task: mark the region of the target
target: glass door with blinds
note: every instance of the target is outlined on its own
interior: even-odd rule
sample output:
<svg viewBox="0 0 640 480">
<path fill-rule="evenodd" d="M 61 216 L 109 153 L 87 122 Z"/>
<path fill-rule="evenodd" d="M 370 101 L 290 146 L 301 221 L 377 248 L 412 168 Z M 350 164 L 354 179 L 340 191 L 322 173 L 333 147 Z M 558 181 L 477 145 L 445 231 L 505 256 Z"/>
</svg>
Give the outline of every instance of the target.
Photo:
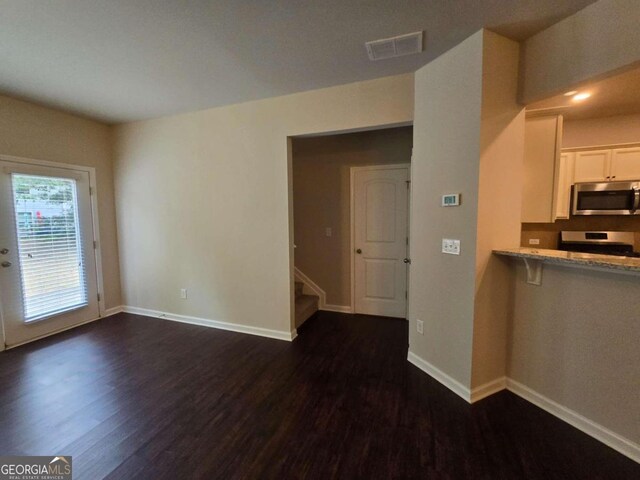
<svg viewBox="0 0 640 480">
<path fill-rule="evenodd" d="M 88 172 L 63 168 L 36 166 L 0 160 L 0 303 L 6 346 L 14 346 L 99 317 L 97 281 L 91 202 Z"/>
</svg>

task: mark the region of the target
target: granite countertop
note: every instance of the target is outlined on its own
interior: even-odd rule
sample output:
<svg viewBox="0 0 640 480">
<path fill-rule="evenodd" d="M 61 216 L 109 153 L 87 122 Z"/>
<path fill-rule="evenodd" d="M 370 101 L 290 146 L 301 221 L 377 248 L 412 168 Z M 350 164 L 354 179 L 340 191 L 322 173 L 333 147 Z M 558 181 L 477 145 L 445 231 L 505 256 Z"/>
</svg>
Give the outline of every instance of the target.
<svg viewBox="0 0 640 480">
<path fill-rule="evenodd" d="M 495 254 L 529 259 L 540 260 L 549 263 L 562 265 L 579 266 L 621 271 L 629 273 L 636 273 L 640 274 L 640 258 L 614 256 L 608 255 L 573 252 L 522 247 L 513 249 L 497 250 L 492 251 Z"/>
</svg>

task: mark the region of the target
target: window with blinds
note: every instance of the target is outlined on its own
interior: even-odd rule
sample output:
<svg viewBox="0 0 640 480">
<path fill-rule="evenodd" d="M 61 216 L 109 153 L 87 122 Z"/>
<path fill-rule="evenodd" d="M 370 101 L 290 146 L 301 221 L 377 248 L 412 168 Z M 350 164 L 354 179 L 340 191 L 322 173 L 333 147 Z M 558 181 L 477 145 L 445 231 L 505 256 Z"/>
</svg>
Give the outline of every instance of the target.
<svg viewBox="0 0 640 480">
<path fill-rule="evenodd" d="M 15 218 L 17 234 L 25 323 L 42 319 L 87 305 L 87 289 L 83 261 L 81 235 L 78 218 L 78 208 L 76 190 L 76 181 L 72 179 L 19 174 L 13 173 L 12 178 L 12 186 L 15 209 Z"/>
</svg>

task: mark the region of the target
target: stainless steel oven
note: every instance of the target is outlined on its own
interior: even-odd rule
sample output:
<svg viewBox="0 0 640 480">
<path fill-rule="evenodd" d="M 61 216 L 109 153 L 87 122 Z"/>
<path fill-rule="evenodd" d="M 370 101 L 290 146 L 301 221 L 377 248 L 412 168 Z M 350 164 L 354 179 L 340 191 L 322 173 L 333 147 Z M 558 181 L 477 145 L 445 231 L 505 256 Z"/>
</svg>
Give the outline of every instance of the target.
<svg viewBox="0 0 640 480">
<path fill-rule="evenodd" d="M 579 183 L 574 186 L 573 199 L 573 215 L 640 215 L 640 181 L 636 182 L 617 182 L 595 183 Z"/>
<path fill-rule="evenodd" d="M 633 257 L 640 257 L 640 253 L 634 251 L 635 237 L 635 232 L 603 231 L 560 231 L 559 250 L 588 253 Z"/>
</svg>

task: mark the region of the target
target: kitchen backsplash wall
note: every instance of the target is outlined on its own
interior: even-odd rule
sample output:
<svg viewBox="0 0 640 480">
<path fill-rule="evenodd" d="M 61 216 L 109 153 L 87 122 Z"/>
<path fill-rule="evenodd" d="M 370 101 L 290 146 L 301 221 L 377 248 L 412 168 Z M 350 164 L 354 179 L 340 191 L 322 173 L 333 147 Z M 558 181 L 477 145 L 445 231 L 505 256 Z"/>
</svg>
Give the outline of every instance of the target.
<svg viewBox="0 0 640 480">
<path fill-rule="evenodd" d="M 564 230 L 569 231 L 630 231 L 635 232 L 635 242 L 634 251 L 640 251 L 640 216 L 573 216 L 567 220 L 558 220 L 553 223 L 522 223 L 521 247 L 537 247 L 545 249 L 558 249 L 559 232 Z M 540 245 L 529 245 L 529 239 L 540 239 Z"/>
</svg>

